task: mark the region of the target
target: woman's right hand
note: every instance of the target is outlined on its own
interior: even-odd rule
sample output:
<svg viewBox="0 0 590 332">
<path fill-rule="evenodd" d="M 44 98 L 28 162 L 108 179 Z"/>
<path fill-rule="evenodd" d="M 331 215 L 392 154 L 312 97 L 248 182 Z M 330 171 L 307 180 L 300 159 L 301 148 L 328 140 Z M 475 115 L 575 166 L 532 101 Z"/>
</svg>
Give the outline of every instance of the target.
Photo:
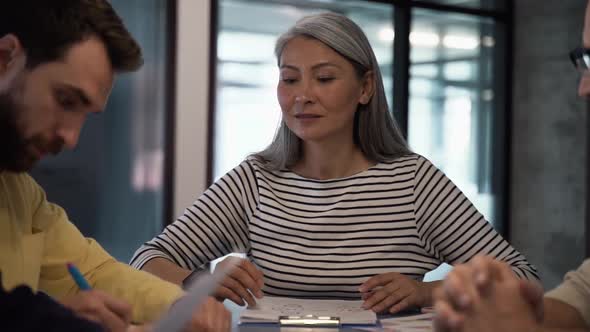
<svg viewBox="0 0 590 332">
<path fill-rule="evenodd" d="M 264 284 L 263 278 L 263 274 L 253 263 L 246 259 L 233 256 L 229 256 L 216 265 L 222 268 L 228 265 L 232 267 L 228 273 L 214 293 L 215 297 L 221 301 L 228 299 L 243 307 L 246 303 L 251 306 L 256 304 L 255 298 L 259 299 L 263 297 L 262 288 Z"/>
</svg>

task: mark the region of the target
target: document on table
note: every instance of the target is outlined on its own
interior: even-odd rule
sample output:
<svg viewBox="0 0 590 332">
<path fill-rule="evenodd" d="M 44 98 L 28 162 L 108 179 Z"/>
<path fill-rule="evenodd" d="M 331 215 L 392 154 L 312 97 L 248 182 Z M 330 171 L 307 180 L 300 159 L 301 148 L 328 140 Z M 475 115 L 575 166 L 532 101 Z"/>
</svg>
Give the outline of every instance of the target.
<svg viewBox="0 0 590 332">
<path fill-rule="evenodd" d="M 302 316 L 309 315 L 338 317 L 341 324 L 356 324 L 361 325 L 372 324 L 376 324 L 377 318 L 374 312 L 361 308 L 363 301 L 331 300 L 301 299 L 266 296 L 258 300 L 256 306 L 247 308 L 240 314 L 240 323 L 245 323 L 278 322 L 280 316 Z"/>
<path fill-rule="evenodd" d="M 381 324 L 384 330 L 384 331 L 407 332 L 429 332 L 434 331 L 432 321 L 434 317 L 435 313 L 423 313 L 421 314 L 417 314 L 398 317 L 388 318 L 384 318 L 380 319 Z"/>
</svg>

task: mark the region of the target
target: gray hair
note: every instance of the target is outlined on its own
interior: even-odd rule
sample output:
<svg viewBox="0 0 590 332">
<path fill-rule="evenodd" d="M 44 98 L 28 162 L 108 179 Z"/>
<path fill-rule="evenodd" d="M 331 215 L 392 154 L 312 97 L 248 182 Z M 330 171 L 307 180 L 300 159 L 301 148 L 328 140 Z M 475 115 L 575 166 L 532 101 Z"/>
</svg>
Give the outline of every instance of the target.
<svg viewBox="0 0 590 332">
<path fill-rule="evenodd" d="M 366 105 L 359 104 L 354 121 L 354 141 L 368 160 L 379 162 L 390 161 L 411 153 L 399 128 L 389 111 L 387 103 L 381 74 L 376 58 L 367 38 L 359 26 L 345 16 L 334 13 L 322 13 L 304 17 L 278 39 L 275 46 L 275 53 L 279 66 L 282 52 L 287 43 L 293 39 L 301 36 L 318 40 L 334 50 L 348 60 L 354 67 L 359 78 L 363 77 L 367 72 L 372 71 L 374 80 L 374 94 Z M 290 167 L 300 160 L 302 151 L 301 139 L 294 134 L 287 126 L 283 119 L 271 144 L 262 151 L 251 155 L 262 162 L 265 168 L 272 170 L 278 170 Z"/>
</svg>

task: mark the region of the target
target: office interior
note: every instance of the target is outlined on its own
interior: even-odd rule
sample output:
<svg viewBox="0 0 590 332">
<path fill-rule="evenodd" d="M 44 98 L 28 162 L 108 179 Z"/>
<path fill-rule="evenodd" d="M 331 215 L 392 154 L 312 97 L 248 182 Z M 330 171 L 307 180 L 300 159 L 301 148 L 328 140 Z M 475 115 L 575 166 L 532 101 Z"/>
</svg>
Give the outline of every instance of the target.
<svg viewBox="0 0 590 332">
<path fill-rule="evenodd" d="M 575 95 L 579 77 L 569 61 L 568 51 L 580 45 L 585 1 L 479 0 L 111 0 L 144 50 L 145 64 L 139 72 L 118 77 L 105 112 L 87 122 L 76 149 L 42 161 L 31 173 L 45 189 L 49 199 L 64 207 L 72 220 L 84 234 L 97 239 L 111 254 L 126 262 L 137 248 L 171 222 L 213 182 L 250 154 L 264 148 L 272 139 L 280 119 L 280 109 L 276 99 L 277 66 L 273 51 L 275 39 L 304 15 L 330 10 L 349 16 L 364 29 L 376 53 L 384 79 L 389 106 L 414 151 L 425 156 L 448 175 L 486 217 L 539 270 L 545 289 L 557 285 L 566 271 L 573 269 L 588 255 L 586 232 L 588 215 L 587 172 L 590 167 L 587 161 L 587 104 Z M 444 267 L 431 278 L 441 278 L 450 267 Z"/>
</svg>

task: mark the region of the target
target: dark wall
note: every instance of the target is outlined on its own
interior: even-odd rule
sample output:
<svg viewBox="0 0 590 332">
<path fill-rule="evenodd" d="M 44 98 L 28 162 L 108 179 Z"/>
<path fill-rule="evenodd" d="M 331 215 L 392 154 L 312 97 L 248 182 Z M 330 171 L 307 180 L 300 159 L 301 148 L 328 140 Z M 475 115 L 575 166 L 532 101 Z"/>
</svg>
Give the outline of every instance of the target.
<svg viewBox="0 0 590 332">
<path fill-rule="evenodd" d="M 577 97 L 578 75 L 568 59 L 569 50 L 581 45 L 581 35 L 586 1 L 580 0 L 541 1 L 537 0 L 515 0 L 514 80 L 512 155 L 511 241 L 539 268 L 545 288 L 551 288 L 560 282 L 564 273 L 578 266 L 583 261 L 585 248 L 584 223 L 585 212 L 586 136 L 586 107 L 584 101 Z"/>
</svg>

